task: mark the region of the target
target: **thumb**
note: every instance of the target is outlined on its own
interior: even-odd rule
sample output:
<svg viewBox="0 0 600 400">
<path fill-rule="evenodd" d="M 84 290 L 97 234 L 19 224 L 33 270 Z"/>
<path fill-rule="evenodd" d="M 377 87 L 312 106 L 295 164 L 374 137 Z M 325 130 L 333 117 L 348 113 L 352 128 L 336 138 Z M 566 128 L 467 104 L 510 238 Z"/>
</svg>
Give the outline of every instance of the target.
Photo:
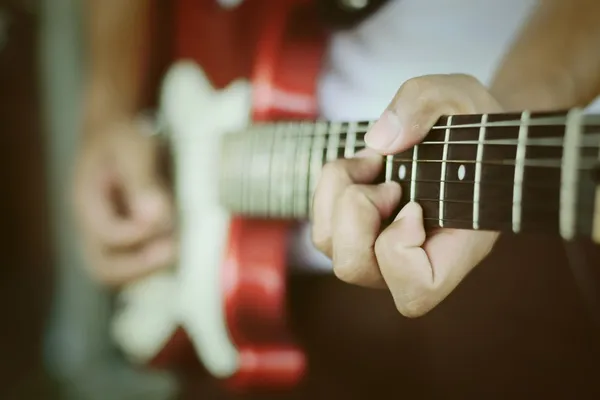
<svg viewBox="0 0 600 400">
<path fill-rule="evenodd" d="M 500 106 L 491 96 L 483 85 L 473 77 L 460 74 L 452 75 L 431 75 L 414 78 L 405 82 L 398 91 L 387 109 L 369 131 L 365 137 L 366 144 L 371 148 L 383 154 L 395 154 L 406 150 L 417 144 L 423 140 L 433 125 L 444 115 L 463 114 L 473 114 L 497 112 L 501 110 Z"/>
</svg>

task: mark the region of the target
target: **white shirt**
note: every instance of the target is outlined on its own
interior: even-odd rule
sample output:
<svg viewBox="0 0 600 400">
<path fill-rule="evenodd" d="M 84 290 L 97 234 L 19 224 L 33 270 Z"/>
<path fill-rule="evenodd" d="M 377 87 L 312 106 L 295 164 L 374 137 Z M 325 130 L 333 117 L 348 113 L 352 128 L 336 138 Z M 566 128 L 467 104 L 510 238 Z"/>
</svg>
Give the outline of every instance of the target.
<svg viewBox="0 0 600 400">
<path fill-rule="evenodd" d="M 324 118 L 348 120 L 377 118 L 387 105 L 403 82 L 414 77 L 430 74 L 467 73 L 477 78 L 484 84 L 489 84 L 498 65 L 537 2 L 533 0 L 398 0 L 389 2 L 368 19 L 352 30 L 334 33 L 330 39 L 327 55 L 327 66 L 321 75 L 318 96 Z"/>
</svg>

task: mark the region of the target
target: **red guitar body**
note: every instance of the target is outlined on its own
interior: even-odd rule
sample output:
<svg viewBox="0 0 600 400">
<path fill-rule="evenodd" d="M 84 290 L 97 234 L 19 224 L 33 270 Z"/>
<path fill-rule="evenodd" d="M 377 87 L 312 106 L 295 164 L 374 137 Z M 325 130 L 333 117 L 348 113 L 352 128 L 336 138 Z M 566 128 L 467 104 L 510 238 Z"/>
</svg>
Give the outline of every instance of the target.
<svg viewBox="0 0 600 400">
<path fill-rule="evenodd" d="M 286 119 L 311 119 L 316 117 L 317 103 L 315 98 L 317 79 L 321 64 L 325 37 L 319 26 L 312 3 L 299 0 L 275 1 L 251 0 L 232 10 L 221 9 L 214 1 L 179 0 L 176 9 L 176 59 L 192 59 L 200 64 L 215 85 L 224 86 L 232 80 L 242 77 L 249 77 L 252 85 L 252 121 L 263 121 Z M 230 226 L 227 251 L 222 268 L 223 305 L 230 338 L 239 352 L 239 369 L 224 382 L 234 391 L 291 388 L 303 377 L 306 367 L 305 354 L 295 343 L 289 330 L 286 306 L 287 267 L 286 260 L 291 222 L 276 220 L 263 220 L 234 217 Z M 180 329 L 152 362 L 153 366 L 167 367 L 180 359 L 182 353 L 190 350 L 185 333 Z"/>
<path fill-rule="evenodd" d="M 295 345 L 287 324 L 286 297 L 287 266 L 286 261 L 290 223 L 285 221 L 236 218 L 231 224 L 227 257 L 223 270 L 227 322 L 233 341 L 240 351 L 240 370 L 230 381 L 233 387 L 240 388 L 251 387 L 257 384 L 269 387 L 288 387 L 297 383 L 304 373 L 306 361 L 302 350 Z M 300 21 L 310 18 L 310 8 L 281 2 L 269 10 L 258 44 L 252 77 L 253 97 L 253 121 L 312 118 L 316 117 L 317 106 L 315 95 L 316 82 L 321 62 L 322 40 L 316 27 L 304 26 L 305 30 L 298 30 Z"/>
</svg>

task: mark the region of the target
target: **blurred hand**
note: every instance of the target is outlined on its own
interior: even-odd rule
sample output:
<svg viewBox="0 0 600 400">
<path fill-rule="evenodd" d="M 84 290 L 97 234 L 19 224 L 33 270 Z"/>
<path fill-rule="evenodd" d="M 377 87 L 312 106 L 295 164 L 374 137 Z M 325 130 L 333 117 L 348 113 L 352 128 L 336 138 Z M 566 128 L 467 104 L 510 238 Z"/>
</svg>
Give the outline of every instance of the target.
<svg viewBox="0 0 600 400">
<path fill-rule="evenodd" d="M 393 182 L 376 185 L 370 184 L 378 175 L 382 166 L 382 154 L 394 154 L 410 148 L 421 141 L 441 115 L 501 112 L 501 107 L 482 85 L 475 79 L 464 75 L 433 75 L 413 79 L 405 83 L 399 90 L 388 108 L 364 138 L 369 148 L 357 154 L 354 159 L 340 160 L 325 165 L 315 193 L 312 221 L 312 237 L 317 248 L 332 259 L 336 275 L 346 282 L 371 287 L 388 287 L 399 311 L 407 317 L 421 316 L 439 304 L 490 251 L 499 233 L 448 229 L 440 229 L 427 236 L 424 230 L 422 208 L 416 203 L 409 203 L 399 213 L 392 224 L 381 232 L 380 227 L 383 219 L 390 217 L 398 205 L 402 195 L 400 186 Z"/>
<path fill-rule="evenodd" d="M 144 126 L 129 119 L 94 128 L 84 137 L 76 165 L 74 187 L 74 198 L 77 220 L 83 242 L 87 265 L 96 279 L 102 283 L 112 285 L 120 285 L 148 274 L 158 269 L 174 264 L 176 254 L 174 230 L 174 219 L 171 195 L 162 179 L 158 168 L 159 144 L 156 139 L 143 133 Z"/>
</svg>

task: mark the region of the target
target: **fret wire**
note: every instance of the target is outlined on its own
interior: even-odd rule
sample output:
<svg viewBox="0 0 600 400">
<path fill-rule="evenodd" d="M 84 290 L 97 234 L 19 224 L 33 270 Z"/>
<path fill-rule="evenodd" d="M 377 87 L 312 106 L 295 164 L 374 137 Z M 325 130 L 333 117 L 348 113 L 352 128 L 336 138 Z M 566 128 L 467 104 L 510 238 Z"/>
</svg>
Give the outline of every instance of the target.
<svg viewBox="0 0 600 400">
<path fill-rule="evenodd" d="M 278 180 L 281 180 L 281 169 L 277 168 L 270 168 L 269 177 L 269 205 L 269 215 L 278 215 L 281 211 L 280 196 Z M 272 147 L 273 151 L 271 154 L 272 158 L 271 165 L 273 165 L 273 161 L 277 159 L 277 164 L 281 165 L 282 157 L 285 153 L 282 144 L 285 144 L 284 140 L 285 134 L 285 125 L 279 125 L 274 131 L 273 145 Z"/>
<path fill-rule="evenodd" d="M 513 232 L 516 233 L 520 231 L 521 227 L 521 207 L 520 207 L 522 195 L 522 189 L 525 166 L 526 145 L 525 142 L 527 140 L 528 132 L 528 125 L 530 117 L 530 113 L 528 111 L 524 111 L 521 115 L 521 122 L 518 134 L 518 142 L 516 153 L 516 163 L 514 175 L 513 197 L 512 224 Z"/>
<path fill-rule="evenodd" d="M 345 158 L 350 158 L 354 156 L 356 143 L 356 136 L 357 122 L 348 122 L 348 126 L 346 134 L 346 143 L 344 155 Z"/>
<path fill-rule="evenodd" d="M 300 142 L 294 142 L 293 147 L 293 156 L 290 160 L 290 164 L 292 169 L 291 178 L 289 200 L 290 198 L 290 217 L 296 217 L 297 202 L 297 197 L 295 196 L 298 183 L 298 166 L 298 158 L 300 151 L 302 147 Z M 297 127 L 295 131 L 300 132 L 304 129 L 305 125 L 303 122 L 298 122 Z"/>
<path fill-rule="evenodd" d="M 281 178 L 283 182 L 281 186 L 282 190 L 282 194 L 280 201 L 282 204 L 282 215 L 285 217 L 290 217 L 293 211 L 293 189 L 294 185 L 293 178 L 293 163 L 296 145 L 294 147 L 294 142 L 290 140 L 284 140 L 285 157 L 283 159 L 282 170 L 283 172 Z M 296 126 L 297 122 L 289 124 L 283 136 L 292 136 L 294 127 Z"/>
<path fill-rule="evenodd" d="M 316 127 L 316 137 L 313 143 L 313 146 L 310 164 L 309 179 L 310 180 L 308 194 L 308 215 L 311 215 L 312 211 L 312 198 L 319 180 L 319 173 L 323 165 L 323 156 L 326 146 L 327 122 L 320 122 Z"/>
<path fill-rule="evenodd" d="M 306 173 L 309 170 L 312 142 L 315 136 L 314 135 L 305 138 L 296 146 L 297 150 L 296 154 L 297 158 L 295 162 L 295 188 L 297 189 L 294 198 L 294 216 L 299 217 L 305 215 L 308 208 L 307 203 L 307 196 L 305 192 L 309 189 L 308 177 Z M 303 124 L 301 128 L 303 130 L 311 130 L 312 125 L 307 124 Z M 297 159 L 299 155 L 300 160 Z"/>
<path fill-rule="evenodd" d="M 269 179 L 261 179 L 262 176 L 268 176 L 271 169 L 272 158 L 270 155 L 272 151 L 273 143 L 272 139 L 274 136 L 276 127 L 273 127 L 270 131 L 268 136 L 270 136 L 267 145 L 269 149 L 266 153 L 262 151 L 259 152 L 258 157 L 255 157 L 254 161 L 254 165 L 259 164 L 256 166 L 251 167 L 254 173 L 253 180 L 253 187 L 262 186 L 261 190 L 254 190 L 255 194 L 255 203 L 261 207 L 266 214 L 268 212 L 269 200 Z M 253 142 L 253 149 L 256 149 L 257 146 L 262 147 L 263 143 L 255 139 Z"/>
<path fill-rule="evenodd" d="M 386 156 L 385 177 L 385 182 L 389 182 L 392 180 L 394 165 L 394 156 L 392 155 L 388 155 Z"/>
<path fill-rule="evenodd" d="M 447 163 L 446 162 L 448 151 L 448 144 L 450 140 L 450 133 L 451 129 L 449 126 L 445 131 L 444 143 L 442 153 L 442 159 L 440 177 L 440 187 L 439 200 L 440 200 L 438 213 L 440 226 L 443 227 L 444 207 L 443 201 L 445 196 L 445 187 L 446 167 Z M 448 117 L 447 125 L 452 125 L 452 116 Z"/>
<path fill-rule="evenodd" d="M 579 153 L 579 142 L 581 131 L 582 110 L 576 108 L 569 111 L 565 131 L 565 141 L 562 159 L 561 174 L 560 205 L 560 212 L 559 216 L 560 230 L 561 237 L 565 240 L 570 240 L 574 238 L 576 225 L 576 205 L 578 169 L 577 160 Z"/>
<path fill-rule="evenodd" d="M 479 204 L 480 198 L 482 164 L 483 150 L 483 141 L 485 140 L 486 128 L 485 126 L 487 122 L 488 116 L 487 114 L 483 114 L 481 118 L 481 126 L 479 130 L 478 145 L 477 144 L 476 156 L 475 175 L 474 179 L 475 181 L 473 193 L 473 229 L 479 229 L 479 216 L 480 208 Z"/>
<path fill-rule="evenodd" d="M 418 150 L 419 146 L 415 145 L 413 148 L 413 152 L 412 163 L 411 171 L 410 196 L 410 202 L 414 202 L 415 198 L 416 186 L 417 170 L 417 166 Z"/>
<path fill-rule="evenodd" d="M 251 168 L 247 167 L 251 165 L 252 157 L 251 152 L 245 151 L 243 157 L 243 162 L 244 168 L 242 173 L 243 175 L 243 179 L 241 183 L 241 197 L 240 201 L 241 203 L 242 211 L 245 211 L 244 206 L 249 205 L 248 199 L 250 188 Z M 250 134 L 246 140 L 242 139 L 247 142 L 251 140 Z M 247 143 L 248 145 L 251 143 Z"/>
<path fill-rule="evenodd" d="M 337 122 L 331 122 L 329 126 L 329 130 L 327 150 L 327 156 L 326 156 L 328 163 L 338 158 L 337 157 L 340 140 L 341 124 Z"/>
</svg>

